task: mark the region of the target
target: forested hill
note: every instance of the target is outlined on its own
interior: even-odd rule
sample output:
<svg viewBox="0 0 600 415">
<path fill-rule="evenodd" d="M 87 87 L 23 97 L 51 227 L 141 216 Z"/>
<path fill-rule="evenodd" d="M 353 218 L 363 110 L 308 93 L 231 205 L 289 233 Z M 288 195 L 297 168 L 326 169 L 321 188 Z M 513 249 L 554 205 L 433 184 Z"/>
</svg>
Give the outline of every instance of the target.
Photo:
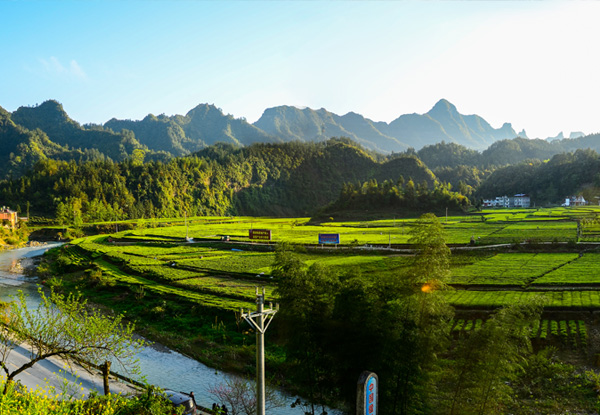
<svg viewBox="0 0 600 415">
<path fill-rule="evenodd" d="M 114 161 L 121 161 L 132 155 L 134 149 L 144 149 L 146 161 L 188 155 L 219 142 L 245 146 L 255 143 L 271 143 L 297 141 L 306 142 L 321 142 L 333 137 L 348 137 L 366 149 L 384 154 L 418 151 L 417 156 L 431 168 L 465 166 L 496 166 L 517 163 L 528 158 L 547 159 L 556 154 L 583 148 L 600 149 L 600 135 L 550 141 L 515 138 L 516 133 L 508 123 L 496 130 L 478 115 L 462 115 L 449 101 L 441 100 L 427 113 L 402 115 L 390 123 L 372 121 L 354 112 L 339 116 L 324 109 L 316 110 L 283 106 L 267 109 L 254 125 L 225 113 L 214 105 L 200 104 L 184 115 L 149 115 L 138 121 L 112 119 L 103 125 L 81 125 L 69 117 L 60 103 L 51 100 L 34 107 L 21 107 L 11 114 L 3 110 L 0 117 L 11 120 L 11 125 L 0 131 L 0 145 L 10 150 L 0 156 L 6 158 L 0 167 L 0 178 L 17 175 L 31 166 L 34 161 L 45 157 L 62 160 L 86 160 L 108 158 Z M 21 131 L 18 139 L 7 128 L 17 128 Z M 34 144 L 24 137 L 33 137 Z"/>
<path fill-rule="evenodd" d="M 0 200 L 14 208 L 23 207 L 30 203 L 30 211 L 37 215 L 52 216 L 57 215 L 60 221 L 71 222 L 74 214 L 86 221 L 113 220 L 117 218 L 166 217 L 189 215 L 205 215 L 244 214 L 261 216 L 268 215 L 310 215 L 320 208 L 336 199 L 345 183 L 357 183 L 372 180 L 397 180 L 402 177 L 424 186 L 434 186 L 435 178 L 431 171 L 414 156 L 398 157 L 391 161 L 379 162 L 370 154 L 346 139 L 333 139 L 320 143 L 255 144 L 241 148 L 225 144 L 212 146 L 190 156 L 175 158 L 165 162 L 153 161 L 143 163 L 141 158 L 134 157 L 122 162 L 104 161 L 69 162 L 41 159 L 32 170 L 19 179 L 0 182 Z"/>
<path fill-rule="evenodd" d="M 586 200 L 595 203 L 600 193 L 600 156 L 595 150 L 578 150 L 572 153 L 564 153 L 553 156 L 549 161 L 532 160 L 498 169 L 493 172 L 481 185 L 477 191 L 478 197 L 490 198 L 494 196 L 509 195 L 517 193 L 527 193 L 538 206 L 548 203 L 561 203 L 565 197 L 582 194 Z"/>
<path fill-rule="evenodd" d="M 169 117 L 164 115 L 156 116 L 151 114 L 140 121 L 122 120 L 112 119 L 104 124 L 105 128 L 119 132 L 131 130 L 139 140 L 150 149 L 156 151 L 164 151 L 176 156 L 186 155 L 218 142 L 229 143 L 239 145 L 248 145 L 258 142 L 281 142 L 282 140 L 266 133 L 242 119 L 237 119 L 230 115 L 226 115 L 213 105 L 201 104 L 191 110 L 184 116 L 177 115 Z"/>
<path fill-rule="evenodd" d="M 36 162 L 49 158 L 60 160 L 75 160 L 79 161 L 90 160 L 101 160 L 105 158 L 104 154 L 95 148 L 75 149 L 60 145 L 49 139 L 45 132 L 37 128 L 31 130 L 15 123 L 12 118 L 10 113 L 0 107 L 0 178 L 19 177 L 31 168 Z"/>
<path fill-rule="evenodd" d="M 480 152 L 455 143 L 443 142 L 427 146 L 415 153 L 429 168 L 434 169 L 441 167 L 474 166 L 481 167 L 502 166 L 519 163 L 525 160 L 535 159 L 544 161 L 558 154 L 573 152 L 579 149 L 590 149 L 600 152 L 600 134 L 593 134 L 573 139 L 566 139 L 549 141 L 537 139 L 516 138 L 514 139 L 497 141 L 484 151 Z"/>
<path fill-rule="evenodd" d="M 59 103 L 55 101 L 47 101 L 36 107 L 21 107 L 14 112 L 11 117 L 13 122 L 29 130 L 34 130 L 38 129 L 44 132 L 52 142 L 66 148 L 85 149 L 93 149 L 114 160 L 122 160 L 132 153 L 134 149 L 143 147 L 129 131 L 117 134 L 99 127 L 85 128 L 70 118 Z"/>
</svg>

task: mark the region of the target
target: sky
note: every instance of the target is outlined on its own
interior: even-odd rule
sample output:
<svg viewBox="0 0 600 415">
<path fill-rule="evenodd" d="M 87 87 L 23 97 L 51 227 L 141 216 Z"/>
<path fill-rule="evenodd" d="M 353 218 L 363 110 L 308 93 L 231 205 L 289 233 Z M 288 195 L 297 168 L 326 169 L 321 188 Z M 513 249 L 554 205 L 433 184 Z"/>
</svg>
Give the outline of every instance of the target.
<svg viewBox="0 0 600 415">
<path fill-rule="evenodd" d="M 267 108 L 283 105 L 326 109 L 340 115 L 353 111 L 375 121 L 390 122 L 405 113 L 426 113 L 442 98 L 452 102 L 462 114 L 478 114 L 496 128 L 509 121 L 517 132 L 525 129 L 529 138 L 545 138 L 580 130 L 587 134 L 600 132 L 598 105 L 600 94 L 600 55 L 597 44 L 600 37 L 600 2 L 592 1 L 280 1 L 107 0 L 97 1 L 40 0 L 36 1 L 0 0 L 0 106 L 11 112 L 22 106 L 34 106 L 52 98 L 60 102 L 70 117 L 79 122 L 101 124 L 113 118 L 138 120 L 149 114 L 185 114 L 200 103 L 214 104 L 228 114 L 255 122 Z"/>
</svg>

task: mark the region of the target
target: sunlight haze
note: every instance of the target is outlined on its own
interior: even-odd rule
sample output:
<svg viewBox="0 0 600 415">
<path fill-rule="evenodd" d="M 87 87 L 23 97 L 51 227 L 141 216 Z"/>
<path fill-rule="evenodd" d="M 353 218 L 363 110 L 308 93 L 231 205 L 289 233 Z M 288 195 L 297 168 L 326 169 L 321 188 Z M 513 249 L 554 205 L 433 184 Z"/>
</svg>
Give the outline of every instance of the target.
<svg viewBox="0 0 600 415">
<path fill-rule="evenodd" d="M 111 119 L 141 119 L 148 114 L 184 114 L 202 102 L 214 104 L 226 113 L 255 122 L 266 108 L 283 105 L 326 109 L 340 115 L 353 111 L 375 121 L 391 121 L 403 114 L 427 112 L 442 97 L 455 105 L 461 114 L 478 114 L 496 128 L 508 121 L 517 132 L 525 129 L 529 138 L 543 138 L 580 131 L 587 134 L 600 132 L 594 96 L 600 94 L 599 59 L 595 46 L 600 36 L 600 2 L 317 2 L 91 1 L 4 2 L 0 2 L 0 35 L 6 40 L 0 71 L 0 106 L 11 111 L 55 98 L 73 119 L 81 123 L 103 123 Z"/>
</svg>

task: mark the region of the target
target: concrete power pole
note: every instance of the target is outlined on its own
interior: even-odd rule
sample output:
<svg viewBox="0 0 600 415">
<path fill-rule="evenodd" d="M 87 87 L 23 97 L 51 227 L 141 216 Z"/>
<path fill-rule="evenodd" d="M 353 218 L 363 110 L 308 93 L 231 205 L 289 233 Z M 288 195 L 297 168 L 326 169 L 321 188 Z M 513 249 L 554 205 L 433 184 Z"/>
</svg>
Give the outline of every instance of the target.
<svg viewBox="0 0 600 415">
<path fill-rule="evenodd" d="M 264 350 L 264 334 L 266 331 L 279 307 L 276 304 L 276 309 L 273 309 L 272 303 L 270 303 L 270 308 L 266 310 L 264 308 L 265 288 L 262 289 L 262 295 L 259 295 L 258 286 L 256 289 L 256 301 L 257 307 L 256 312 L 252 313 L 249 310 L 246 314 L 241 308 L 241 317 L 245 319 L 256 331 L 256 376 L 257 394 L 256 398 L 257 402 L 257 415 L 265 415 L 265 373 Z"/>
</svg>

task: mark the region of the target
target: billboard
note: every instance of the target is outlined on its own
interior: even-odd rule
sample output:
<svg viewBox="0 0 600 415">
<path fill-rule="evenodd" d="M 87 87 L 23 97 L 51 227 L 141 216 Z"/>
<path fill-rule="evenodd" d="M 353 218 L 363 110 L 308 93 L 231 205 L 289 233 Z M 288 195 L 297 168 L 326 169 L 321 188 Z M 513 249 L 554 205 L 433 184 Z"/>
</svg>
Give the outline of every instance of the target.
<svg viewBox="0 0 600 415">
<path fill-rule="evenodd" d="M 249 232 L 249 239 L 264 240 L 271 240 L 271 230 L 265 229 L 250 229 Z"/>
<path fill-rule="evenodd" d="M 360 375 L 357 387 L 357 415 L 377 415 L 378 403 L 378 377 L 374 372 L 365 371 Z"/>
<path fill-rule="evenodd" d="M 340 244 L 340 234 L 338 233 L 336 234 L 319 234 L 318 243 L 321 244 Z"/>
</svg>

